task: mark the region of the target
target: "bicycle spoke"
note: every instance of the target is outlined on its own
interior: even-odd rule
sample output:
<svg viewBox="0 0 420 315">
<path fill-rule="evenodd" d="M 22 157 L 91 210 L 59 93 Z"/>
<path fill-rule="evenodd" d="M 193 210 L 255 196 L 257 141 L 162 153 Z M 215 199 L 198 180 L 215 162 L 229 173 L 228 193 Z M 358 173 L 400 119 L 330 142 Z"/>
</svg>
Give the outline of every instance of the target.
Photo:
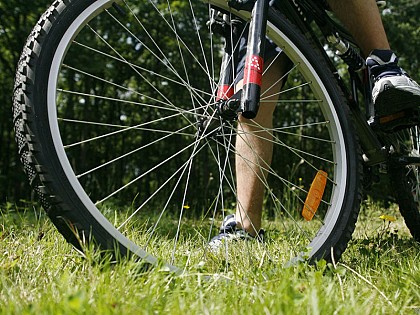
<svg viewBox="0 0 420 315">
<path fill-rule="evenodd" d="M 77 178 L 80 178 L 103 167 L 105 167 L 109 165 L 127 157 L 140 151 L 161 141 L 165 140 L 169 137 L 181 134 L 177 131 L 172 131 L 174 132 L 167 132 L 165 133 L 169 133 L 165 136 L 149 143 L 143 146 L 131 151 L 121 155 L 118 157 L 102 164 L 96 167 L 84 172 L 84 173 L 76 175 Z M 187 126 L 178 131 L 181 131 L 185 129 L 189 127 Z"/>
<path fill-rule="evenodd" d="M 245 34 L 254 20 L 248 11 L 231 9 L 226 1 L 118 0 L 85 1 L 77 0 L 70 2 L 57 0 L 41 19 L 31 36 L 20 63 L 14 103 L 14 118 L 21 158 L 45 205 L 54 205 L 54 215 L 65 223 L 56 225 L 71 242 L 75 231 L 88 240 L 87 233 L 104 249 L 116 254 L 133 253 L 146 262 L 154 264 L 161 260 L 185 268 L 202 260 L 209 261 L 211 271 L 228 271 L 239 255 L 247 255 L 249 264 L 281 260 L 280 256 L 309 252 L 313 259 L 323 258 L 327 247 L 336 245 L 330 236 L 351 231 L 343 218 L 356 216 L 341 213 L 356 210 L 359 163 L 357 158 L 358 146 L 347 123 L 348 109 L 327 62 L 296 28 L 274 9 L 270 8 L 267 35 L 272 43 L 281 48 L 271 50 L 264 68 L 259 114 L 254 120 L 246 120 L 237 109 L 225 108 L 232 104 L 219 99 L 226 86 L 236 95 L 240 95 L 242 70 Z M 207 245 L 212 240 L 223 217 L 236 213 L 249 233 L 255 235 L 261 223 L 251 221 L 254 205 L 262 203 L 262 217 L 272 219 L 278 249 L 269 243 L 256 245 L 252 242 L 224 242 L 219 254 Z M 400 135 L 405 141 L 413 156 L 419 155 L 418 130 Z M 402 169 L 409 176 L 411 193 L 419 195 L 417 166 Z M 309 207 L 312 214 L 306 216 L 302 211 Z M 322 179 L 320 186 L 313 186 L 318 179 Z M 252 191 L 255 182 L 259 193 Z"/>
</svg>

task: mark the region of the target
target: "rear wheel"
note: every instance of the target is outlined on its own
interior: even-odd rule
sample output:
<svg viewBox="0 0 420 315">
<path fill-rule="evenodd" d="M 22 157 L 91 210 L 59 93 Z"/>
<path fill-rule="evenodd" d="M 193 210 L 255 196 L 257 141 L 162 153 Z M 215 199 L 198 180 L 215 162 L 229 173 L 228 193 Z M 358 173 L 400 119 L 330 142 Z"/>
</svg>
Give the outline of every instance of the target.
<svg viewBox="0 0 420 315">
<path fill-rule="evenodd" d="M 396 200 L 399 206 L 400 211 L 405 220 L 405 222 L 413 237 L 418 241 L 420 241 L 420 181 L 419 164 L 413 164 L 405 166 L 398 166 L 395 164 L 391 166 L 389 172 L 392 185 Z M 395 132 L 394 139 L 396 154 L 410 158 L 420 158 L 420 131 L 418 125 L 410 128 Z"/>
<path fill-rule="evenodd" d="M 188 265 L 193 257 L 202 257 L 206 252 L 208 240 L 217 232 L 221 218 L 236 207 L 235 159 L 244 159 L 235 154 L 236 123 L 222 123 L 215 133 L 199 134 L 197 120 L 215 115 L 215 100 L 223 42 L 205 26 L 211 11 L 209 3 L 185 1 L 143 1 L 75 0 L 71 1 L 56 1 L 40 20 L 27 42 L 16 75 L 14 110 L 16 135 L 22 160 L 31 182 L 39 194 L 50 217 L 67 240 L 80 248 L 83 239 L 92 239 L 102 248 L 123 254 L 133 253 L 149 263 L 156 264 L 158 258 L 168 262 L 170 267 Z M 286 260 L 304 253 L 311 259 L 329 258 L 332 252 L 337 260 L 344 251 L 354 229 L 360 200 L 359 182 L 361 177 L 358 145 L 345 101 L 323 58 L 286 19 L 270 8 L 268 30 L 270 37 L 295 64 L 288 73 L 288 83 L 279 96 L 270 130 L 261 130 L 272 134 L 273 154 L 272 164 L 263 166 L 267 178 L 261 178 L 265 186 L 264 215 L 278 223 L 276 228 L 281 255 L 270 253 L 271 259 Z M 328 174 L 322 199 L 313 218 L 306 222 L 301 215 L 312 182 L 320 170 Z M 232 12 L 223 0 L 211 1 L 213 6 L 247 21 L 247 12 Z M 268 103 L 270 95 L 262 95 L 261 106 Z"/>
</svg>

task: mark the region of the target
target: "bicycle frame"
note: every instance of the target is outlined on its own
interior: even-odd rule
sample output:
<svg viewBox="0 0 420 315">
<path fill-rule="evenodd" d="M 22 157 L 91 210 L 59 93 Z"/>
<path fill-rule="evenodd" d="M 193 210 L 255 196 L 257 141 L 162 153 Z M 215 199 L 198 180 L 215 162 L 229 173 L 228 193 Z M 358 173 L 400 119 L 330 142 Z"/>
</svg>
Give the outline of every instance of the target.
<svg viewBox="0 0 420 315">
<path fill-rule="evenodd" d="M 226 87 L 233 87 L 232 77 L 228 81 L 224 76 L 222 85 L 219 89 L 218 99 L 237 104 L 233 106 L 219 105 L 219 108 L 224 108 L 228 111 L 240 112 L 246 118 L 251 119 L 255 117 L 258 111 L 264 61 L 263 58 L 268 6 L 273 5 L 283 13 L 305 34 L 311 37 L 323 55 L 332 72 L 336 74 L 337 80 L 348 101 L 352 114 L 355 126 L 364 155 L 364 160 L 367 165 L 374 165 L 386 162 L 388 158 L 387 149 L 378 138 L 377 122 L 375 118 L 371 96 L 372 83 L 370 81 L 370 75 L 363 59 L 354 46 L 354 42 L 346 30 L 332 20 L 318 2 L 303 0 L 298 1 L 284 0 L 254 0 L 242 1 L 232 0 L 229 5 L 238 10 L 250 10 L 252 3 L 253 7 L 251 17 L 244 76 L 244 83 L 241 95 L 233 95 L 233 93 L 226 93 Z M 310 21 L 314 21 L 331 46 L 336 49 L 336 54 L 340 56 L 348 66 L 351 89 L 349 90 L 319 42 L 313 30 L 309 25 Z M 225 73 L 226 69 L 231 69 L 232 65 L 227 65 L 228 61 L 233 59 L 226 52 L 221 73 Z M 360 92 L 364 97 L 362 106 L 358 96 Z M 366 114 L 361 111 L 364 107 Z"/>
</svg>

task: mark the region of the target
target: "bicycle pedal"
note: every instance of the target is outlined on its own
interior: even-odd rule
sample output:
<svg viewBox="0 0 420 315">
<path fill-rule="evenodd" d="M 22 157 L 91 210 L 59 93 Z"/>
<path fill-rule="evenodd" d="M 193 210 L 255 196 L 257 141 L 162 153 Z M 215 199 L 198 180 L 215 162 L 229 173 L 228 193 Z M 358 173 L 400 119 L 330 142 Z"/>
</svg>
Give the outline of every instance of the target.
<svg viewBox="0 0 420 315">
<path fill-rule="evenodd" d="M 381 130 L 385 132 L 394 132 L 403 129 L 412 127 L 420 124 L 420 112 L 418 108 L 414 109 L 409 109 L 395 113 L 394 114 L 380 117 L 377 118 L 377 120 Z"/>
</svg>

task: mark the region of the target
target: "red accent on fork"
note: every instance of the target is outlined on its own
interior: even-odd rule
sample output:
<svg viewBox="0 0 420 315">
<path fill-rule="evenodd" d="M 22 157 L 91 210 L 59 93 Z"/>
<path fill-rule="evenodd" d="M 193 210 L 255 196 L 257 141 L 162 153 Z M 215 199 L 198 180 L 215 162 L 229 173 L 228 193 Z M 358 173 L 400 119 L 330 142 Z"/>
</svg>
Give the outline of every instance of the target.
<svg viewBox="0 0 420 315">
<path fill-rule="evenodd" d="M 262 82 L 263 66 L 264 63 L 263 58 L 257 55 L 252 55 L 247 58 L 245 65 L 244 74 L 244 85 L 249 84 L 249 83 L 256 84 L 261 87 Z"/>
<path fill-rule="evenodd" d="M 227 100 L 233 96 L 234 94 L 234 89 L 232 85 L 227 84 L 223 84 L 223 85 L 218 86 L 217 96 L 216 99 L 217 101 L 222 100 Z"/>
</svg>

